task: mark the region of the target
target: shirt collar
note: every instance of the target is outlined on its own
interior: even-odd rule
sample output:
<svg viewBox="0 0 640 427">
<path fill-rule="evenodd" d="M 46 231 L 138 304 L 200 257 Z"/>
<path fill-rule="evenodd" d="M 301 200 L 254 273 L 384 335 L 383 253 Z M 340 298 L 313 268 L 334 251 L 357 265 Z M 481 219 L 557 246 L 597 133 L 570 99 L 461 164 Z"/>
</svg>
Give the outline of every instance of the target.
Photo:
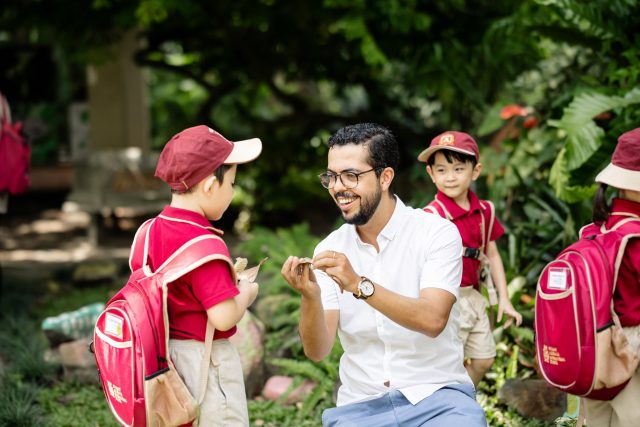
<svg viewBox="0 0 640 427">
<path fill-rule="evenodd" d="M 436 199 L 443 203 L 445 207 L 453 219 L 475 212 L 476 210 L 480 211 L 481 207 L 480 202 L 477 196 L 472 190 L 468 190 L 468 197 L 470 204 L 469 210 L 466 210 L 459 206 L 454 200 L 447 196 L 442 192 L 438 191 L 436 195 Z"/>
<path fill-rule="evenodd" d="M 399 229 L 404 223 L 404 219 L 407 214 L 407 209 L 404 203 L 400 200 L 398 196 L 394 195 L 396 202 L 392 215 L 387 223 L 380 232 L 378 237 L 381 236 L 388 240 L 392 240 Z M 350 224 L 351 232 L 360 244 L 364 243 L 358 234 L 355 226 Z"/>
<path fill-rule="evenodd" d="M 166 206 L 160 214 L 165 219 L 180 222 L 190 223 L 208 230 L 220 236 L 223 236 L 224 232 L 212 226 L 206 217 L 205 217 L 199 213 L 189 210 L 170 206 Z"/>
<path fill-rule="evenodd" d="M 394 195 L 396 202 L 394 210 L 391 217 L 383 229 L 381 230 L 380 235 L 384 237 L 389 240 L 393 240 L 393 239 L 397 232 L 405 223 L 405 219 L 407 212 L 405 204 L 400 200 L 398 196 Z"/>
<path fill-rule="evenodd" d="M 629 200 L 618 198 L 614 198 L 612 201 L 612 207 L 611 209 L 612 213 L 628 213 L 640 216 L 640 203 Z"/>
</svg>

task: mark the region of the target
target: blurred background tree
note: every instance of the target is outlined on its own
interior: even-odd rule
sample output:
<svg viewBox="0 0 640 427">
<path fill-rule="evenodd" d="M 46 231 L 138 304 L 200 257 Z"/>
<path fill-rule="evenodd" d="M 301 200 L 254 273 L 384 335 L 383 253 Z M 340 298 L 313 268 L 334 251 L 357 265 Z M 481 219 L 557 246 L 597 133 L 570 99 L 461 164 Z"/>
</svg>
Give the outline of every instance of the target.
<svg viewBox="0 0 640 427">
<path fill-rule="evenodd" d="M 133 27 L 147 43 L 136 55 L 137 62 L 149 70 L 153 145 L 158 149 L 176 131 L 196 123 L 208 123 L 233 139 L 259 135 L 266 144 L 261 160 L 243 173 L 248 193 L 241 202 L 251 208 L 254 221 L 278 226 L 325 212 L 328 201 L 315 179 L 325 162 L 325 142 L 332 131 L 350 122 L 373 121 L 388 125 L 399 137 L 403 155 L 397 192 L 406 199 L 427 200 L 432 191 L 414 157 L 434 135 L 446 129 L 464 129 L 479 136 L 481 144 L 491 143 L 498 150 L 505 144 L 497 130 L 505 124 L 495 120 L 499 108 L 511 102 L 529 106 L 544 126 L 547 118 L 558 118 L 575 94 L 595 87 L 607 94 L 623 95 L 637 79 L 636 0 L 594 1 L 587 6 L 577 1 L 468 1 L 428 2 L 387 0 L 374 2 L 333 0 L 296 2 L 290 1 L 185 2 L 168 0 L 22 1 L 7 0 L 0 17 L 3 50 L 14 52 L 10 58 L 4 55 L 1 87 L 25 115 L 27 100 L 40 99 L 51 109 L 85 96 L 84 64 L 106 60 L 104 47 Z M 64 146 L 65 120 L 56 121 L 54 108 L 48 120 Z M 610 150 L 614 139 L 597 135 Z M 44 60 L 50 63 L 46 68 L 37 63 Z M 552 139 L 562 141 L 564 136 L 557 134 Z M 37 47 L 49 53 L 34 53 Z"/>
</svg>

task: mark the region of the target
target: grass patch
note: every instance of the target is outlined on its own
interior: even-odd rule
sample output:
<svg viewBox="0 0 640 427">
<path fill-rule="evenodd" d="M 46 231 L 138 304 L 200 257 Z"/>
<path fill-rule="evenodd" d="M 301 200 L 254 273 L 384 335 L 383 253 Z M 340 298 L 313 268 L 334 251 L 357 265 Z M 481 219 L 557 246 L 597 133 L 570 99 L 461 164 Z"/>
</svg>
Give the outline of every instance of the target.
<svg viewBox="0 0 640 427">
<path fill-rule="evenodd" d="M 102 390 L 98 385 L 84 385 L 72 382 L 59 382 L 50 387 L 39 391 L 37 398 L 46 417 L 49 427 L 118 427 L 118 424 L 109 409 Z"/>
</svg>

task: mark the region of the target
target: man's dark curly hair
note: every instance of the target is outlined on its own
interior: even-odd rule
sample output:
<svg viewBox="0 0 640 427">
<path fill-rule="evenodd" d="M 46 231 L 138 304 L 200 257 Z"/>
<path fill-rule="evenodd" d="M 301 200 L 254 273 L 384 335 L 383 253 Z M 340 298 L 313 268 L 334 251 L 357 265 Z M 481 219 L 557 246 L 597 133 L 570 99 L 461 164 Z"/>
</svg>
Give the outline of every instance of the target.
<svg viewBox="0 0 640 427">
<path fill-rule="evenodd" d="M 397 142 L 391 131 L 385 127 L 374 123 L 358 123 L 360 124 L 349 125 L 342 128 L 329 138 L 328 144 L 329 148 L 351 144 L 364 145 L 368 146 L 369 156 L 369 163 L 372 168 L 376 168 L 376 174 L 379 176 L 382 170 L 386 167 L 390 167 L 396 172 L 399 162 L 399 150 Z"/>
</svg>

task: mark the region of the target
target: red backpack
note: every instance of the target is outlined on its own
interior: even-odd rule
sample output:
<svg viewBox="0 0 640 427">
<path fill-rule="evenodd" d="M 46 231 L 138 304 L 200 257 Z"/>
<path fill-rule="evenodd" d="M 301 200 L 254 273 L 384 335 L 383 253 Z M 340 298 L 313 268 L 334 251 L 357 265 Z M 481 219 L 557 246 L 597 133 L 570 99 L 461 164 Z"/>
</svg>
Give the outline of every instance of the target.
<svg viewBox="0 0 640 427">
<path fill-rule="evenodd" d="M 631 237 L 640 237 L 640 218 L 630 215 L 624 215 L 629 216 L 608 229 L 603 225 L 589 224 L 581 229 L 579 240 L 565 249 L 543 269 L 537 285 L 535 311 L 535 341 L 538 365 L 545 380 L 556 388 L 572 394 L 598 400 L 610 400 L 622 390 L 638 367 L 638 357 L 627 341 L 613 307 L 613 298 L 619 269 L 627 242 Z"/>
<path fill-rule="evenodd" d="M 126 285 L 110 300 L 96 322 L 92 347 L 94 351 L 100 378 L 109 407 L 119 423 L 125 426 L 169 426 L 190 425 L 197 417 L 206 387 L 211 347 L 214 330 L 207 321 L 205 344 L 205 354 L 202 360 L 199 393 L 197 400 L 192 396 L 175 369 L 169 355 L 169 323 L 167 305 L 168 285 L 184 275 L 205 263 L 216 259 L 227 261 L 235 280 L 235 275 L 226 245 L 218 236 L 211 234 L 199 236 L 185 243 L 153 273 L 148 266 L 149 231 L 153 223 L 153 219 L 144 223 L 137 232 L 132 247 L 130 261 L 132 273 Z"/>
<path fill-rule="evenodd" d="M 12 123 L 11 114 L 8 103 L 5 97 L 0 92 L 0 193 L 7 192 L 11 194 L 19 194 L 25 192 L 29 185 L 28 173 L 31 153 L 31 148 L 27 143 L 22 131 L 23 124 L 19 122 Z"/>
</svg>

